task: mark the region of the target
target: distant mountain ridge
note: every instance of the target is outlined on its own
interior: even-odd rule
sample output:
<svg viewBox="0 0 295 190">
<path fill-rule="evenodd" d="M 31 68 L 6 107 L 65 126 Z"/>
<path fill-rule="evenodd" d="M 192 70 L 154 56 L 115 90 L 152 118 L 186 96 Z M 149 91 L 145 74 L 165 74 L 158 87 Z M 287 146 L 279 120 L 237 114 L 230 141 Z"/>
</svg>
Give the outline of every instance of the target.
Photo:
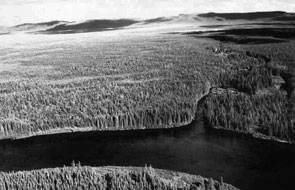
<svg viewBox="0 0 295 190">
<path fill-rule="evenodd" d="M 138 21 L 129 19 L 109 20 L 103 19 L 105 20 L 90 20 L 80 23 L 67 23 L 56 25 L 55 27 L 51 28 L 44 32 L 53 33 L 68 33 L 85 32 L 102 31 L 107 30 L 111 30 L 120 28 L 132 25 L 133 24 L 140 22 Z"/>
<path fill-rule="evenodd" d="M 8 28 L 4 26 L 0 26 L 0 35 L 5 34 L 9 33 L 8 32 Z"/>
<path fill-rule="evenodd" d="M 52 21 L 48 22 L 34 23 L 25 23 L 18 25 L 12 27 L 17 27 L 15 28 L 20 27 L 28 26 L 37 25 L 50 26 L 62 23 L 63 22 L 68 23 L 70 22 L 64 21 Z"/>
<path fill-rule="evenodd" d="M 146 20 L 124 19 L 110 20 L 112 19 L 90 20 L 79 22 L 57 21 L 44 22 L 40 23 L 26 23 L 18 25 L 12 27 L 8 27 L 0 26 L 0 34 L 17 33 L 17 32 L 30 33 L 57 34 L 76 33 L 93 32 L 100 31 L 117 30 L 122 29 L 129 26 L 140 27 L 144 28 L 149 25 L 154 26 L 174 24 L 182 24 L 184 23 L 192 25 L 209 25 L 213 22 L 218 23 L 222 23 L 222 21 L 231 21 L 242 20 L 252 22 L 260 20 L 261 22 L 284 21 L 295 21 L 295 14 L 281 11 L 274 11 L 272 12 L 261 12 L 239 13 L 214 13 L 214 12 L 202 14 L 181 14 L 177 16 L 167 17 L 160 17 Z"/>
<path fill-rule="evenodd" d="M 19 32 L 34 32 L 42 30 L 47 30 L 58 25 L 63 24 L 69 23 L 71 22 L 63 21 L 49 21 L 51 22 L 34 23 L 26 23 L 10 27 L 8 29 L 10 33 Z"/>
<path fill-rule="evenodd" d="M 237 20 L 242 19 L 253 20 L 258 19 L 273 18 L 273 19 L 285 17 L 295 17 L 295 15 L 293 14 L 281 11 L 275 11 L 271 12 L 259 12 L 241 13 L 216 13 L 212 12 L 210 13 L 200 14 L 197 16 L 209 18 L 216 17 L 218 17 L 230 20 Z"/>
</svg>

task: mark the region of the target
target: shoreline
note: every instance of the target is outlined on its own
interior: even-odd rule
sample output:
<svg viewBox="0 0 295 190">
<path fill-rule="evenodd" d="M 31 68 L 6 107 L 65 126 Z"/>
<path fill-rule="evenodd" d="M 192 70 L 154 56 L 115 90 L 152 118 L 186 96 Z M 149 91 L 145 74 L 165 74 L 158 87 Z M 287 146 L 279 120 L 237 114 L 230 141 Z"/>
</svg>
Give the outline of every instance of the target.
<svg viewBox="0 0 295 190">
<path fill-rule="evenodd" d="M 35 132 L 31 134 L 27 135 L 23 135 L 16 137 L 11 137 L 1 138 L 0 136 L 0 143 L 5 140 L 12 141 L 22 140 L 31 138 L 35 137 L 39 137 L 52 135 L 65 134 L 77 133 L 90 132 L 121 132 L 134 131 L 157 130 L 161 130 L 169 129 L 182 128 L 187 126 L 191 124 L 196 118 L 196 114 L 194 117 L 190 118 L 190 121 L 186 122 L 167 125 L 165 125 L 155 126 L 154 128 L 150 128 L 143 126 L 137 128 L 115 129 L 117 128 L 101 129 L 95 129 L 92 127 L 79 128 L 77 127 L 67 127 L 59 129 L 55 129 L 43 132 Z M 238 131 L 236 130 L 223 128 L 222 126 L 209 126 L 211 129 L 218 130 L 228 131 L 239 134 L 249 135 L 253 138 L 258 139 L 280 143 L 287 144 L 295 144 L 295 142 L 289 141 L 275 137 L 271 136 L 268 136 L 260 133 L 248 131 Z M 199 107 L 199 103 L 212 93 L 212 89 L 213 89 L 219 86 L 210 86 L 196 101 L 197 107 Z"/>
<path fill-rule="evenodd" d="M 238 188 L 228 183 L 223 182 L 222 176 L 220 180 L 204 177 L 203 176 L 163 169 L 157 169 L 150 166 L 140 167 L 109 166 L 91 167 L 73 163 L 72 166 L 68 166 L 53 168 L 46 168 L 37 170 L 10 172 L 11 173 L 4 172 L 0 172 L 0 176 L 4 177 L 0 182 L 0 187 L 7 187 L 5 184 L 11 183 L 10 187 L 14 186 L 16 190 L 16 187 L 24 186 L 37 179 L 41 181 L 48 186 L 54 185 L 54 181 L 48 181 L 48 173 L 52 176 L 57 176 L 61 179 L 65 179 L 69 180 L 68 187 L 75 187 L 79 186 L 84 187 L 85 183 L 89 183 L 88 187 L 98 182 L 97 179 L 99 179 L 99 182 L 103 181 L 106 183 L 98 183 L 102 189 L 111 189 L 113 183 L 118 189 L 122 189 L 122 187 L 136 188 L 136 187 L 141 189 L 143 184 L 146 187 L 161 185 L 167 187 L 177 187 L 177 189 L 201 189 L 205 190 L 214 189 L 211 187 L 218 187 L 218 189 L 238 190 Z M 77 176 L 87 176 L 90 175 L 94 178 L 83 180 L 78 180 Z M 65 174 L 71 174 L 65 177 Z M 13 179 L 19 179 L 16 181 Z M 77 183 L 70 183 L 75 182 Z"/>
<path fill-rule="evenodd" d="M 38 137 L 51 135 L 64 134 L 78 133 L 89 132 L 115 132 L 132 131 L 136 131 L 153 130 L 168 129 L 179 128 L 184 127 L 190 124 L 194 121 L 194 117 L 192 120 L 192 121 L 184 123 L 178 124 L 165 125 L 164 127 L 161 126 L 153 128 L 141 127 L 134 129 L 130 128 L 132 129 L 112 129 L 112 128 L 105 130 L 96 130 L 91 127 L 79 128 L 74 128 L 68 127 L 60 129 L 56 129 L 44 132 L 39 132 L 33 133 L 29 135 L 24 135 L 17 137 L 0 138 L 0 142 L 4 140 L 13 140 L 11 141 L 26 139 L 34 137 Z"/>
<path fill-rule="evenodd" d="M 181 123 L 177 123 L 166 125 L 155 126 L 154 128 L 150 128 L 143 126 L 133 129 L 134 128 L 128 129 L 129 128 L 124 129 L 108 128 L 110 129 L 102 130 L 100 129 L 96 130 L 92 127 L 88 127 L 80 128 L 67 127 L 59 129 L 55 129 L 43 132 L 35 132 L 27 135 L 23 135 L 16 137 L 9 137 L 1 138 L 0 136 L 0 142 L 5 140 L 9 140 L 13 141 L 25 139 L 35 137 L 51 135 L 62 134 L 66 134 L 84 132 L 100 132 L 98 131 L 105 132 L 128 131 L 138 131 L 158 129 L 168 129 L 179 128 L 184 127 L 192 123 L 196 118 L 196 113 L 195 116 L 189 119 L 191 120 L 186 122 Z M 209 87 L 205 89 L 205 92 L 201 93 L 200 97 L 196 100 L 196 104 L 198 108 L 198 103 L 211 93 L 211 84 Z"/>
<path fill-rule="evenodd" d="M 295 143 L 295 142 L 289 141 L 275 137 L 271 136 L 269 136 L 259 133 L 255 132 L 243 131 L 231 129 L 227 129 L 220 126 L 213 126 L 212 128 L 216 130 L 228 131 L 231 132 L 239 134 L 248 135 L 252 137 L 252 138 L 268 141 L 275 142 L 279 143 L 286 144 L 294 145 Z"/>
</svg>

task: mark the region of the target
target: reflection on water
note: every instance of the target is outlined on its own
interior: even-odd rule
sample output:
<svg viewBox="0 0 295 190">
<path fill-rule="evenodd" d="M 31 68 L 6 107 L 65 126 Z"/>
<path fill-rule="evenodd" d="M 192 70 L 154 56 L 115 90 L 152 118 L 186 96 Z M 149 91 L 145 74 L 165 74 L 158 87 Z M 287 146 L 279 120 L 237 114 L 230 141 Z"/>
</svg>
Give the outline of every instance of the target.
<svg viewBox="0 0 295 190">
<path fill-rule="evenodd" d="M 232 133 L 205 129 L 203 122 L 197 121 L 190 125 L 177 129 L 121 132 L 96 132 L 54 135 L 38 137 L 15 141 L 0 141 L 0 171 L 12 171 L 36 169 L 50 167 L 59 167 L 65 165 L 69 165 L 73 160 L 77 162 L 80 161 L 82 165 L 97 166 L 113 165 L 122 166 L 143 166 L 148 163 L 157 168 L 168 169 L 201 175 L 205 177 L 212 177 L 219 180 L 221 175 L 226 182 L 230 183 L 242 189 L 289 189 L 292 184 L 295 168 L 295 147 L 291 145 L 282 144 L 254 139 L 250 137 L 242 135 L 235 135 Z"/>
</svg>

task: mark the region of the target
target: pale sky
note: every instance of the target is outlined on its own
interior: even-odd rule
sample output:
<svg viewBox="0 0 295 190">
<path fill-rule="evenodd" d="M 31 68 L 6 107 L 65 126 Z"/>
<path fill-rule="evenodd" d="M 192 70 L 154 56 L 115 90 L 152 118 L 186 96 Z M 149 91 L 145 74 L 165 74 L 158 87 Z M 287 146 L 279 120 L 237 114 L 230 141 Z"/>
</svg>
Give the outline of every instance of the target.
<svg viewBox="0 0 295 190">
<path fill-rule="evenodd" d="M 24 23 L 33 22 L 40 22 L 56 20 L 77 21 L 92 19 L 98 19 L 133 18 L 151 18 L 163 16 L 171 16 L 181 14 L 215 12 L 241 12 L 264 11 L 270 11 L 279 10 L 289 12 L 295 12 L 295 0 L 0 0 L 0 25 L 4 25 L 9 26 Z"/>
</svg>

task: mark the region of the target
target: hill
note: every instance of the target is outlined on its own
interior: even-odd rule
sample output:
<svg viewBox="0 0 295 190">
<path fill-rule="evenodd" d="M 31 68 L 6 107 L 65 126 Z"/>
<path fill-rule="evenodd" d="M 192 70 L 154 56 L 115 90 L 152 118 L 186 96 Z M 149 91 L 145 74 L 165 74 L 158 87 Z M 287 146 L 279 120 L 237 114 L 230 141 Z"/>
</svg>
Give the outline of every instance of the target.
<svg viewBox="0 0 295 190">
<path fill-rule="evenodd" d="M 259 12 L 241 13 L 215 13 L 213 12 L 204 14 L 200 14 L 197 16 L 209 18 L 216 17 L 218 17 L 223 18 L 229 20 L 236 20 L 243 19 L 252 20 L 259 19 L 272 18 L 283 17 L 288 15 L 288 13 L 280 11 L 276 11 L 272 12 Z"/>
<path fill-rule="evenodd" d="M 1 25 L 0 28 L 0 33 L 5 29 L 11 33 L 20 33 L 18 32 L 27 33 L 33 33 L 56 34 L 77 33 L 90 32 L 101 31 L 118 29 L 127 26 L 131 25 L 138 22 L 138 21 L 134 20 L 124 19 L 121 19 L 117 20 L 89 20 L 81 22 L 56 21 L 45 22 L 39 23 L 26 23 L 7 28 L 6 27 L 2 29 Z"/>
<path fill-rule="evenodd" d="M 58 25 L 69 23 L 71 22 L 63 21 L 49 21 L 51 22 L 34 23 L 26 23 L 14 26 L 9 28 L 10 32 L 14 33 L 17 32 L 34 32 L 44 30 L 48 30 L 50 28 L 54 27 Z"/>
<path fill-rule="evenodd" d="M 119 29 L 123 27 L 129 26 L 138 22 L 139 21 L 127 19 L 120 19 L 118 20 L 90 20 L 80 23 L 70 23 L 60 24 L 45 31 L 45 33 L 75 33 L 92 32 L 99 31 L 112 30 Z"/>
<path fill-rule="evenodd" d="M 9 33 L 8 32 L 8 28 L 4 26 L 1 26 L 0 24 L 0 35 L 5 34 Z"/>
<path fill-rule="evenodd" d="M 205 27 L 210 28 L 217 26 L 223 27 L 227 25 L 256 24 L 271 24 L 279 21 L 284 23 L 287 22 L 295 21 L 295 14 L 278 11 L 272 12 L 261 12 L 239 13 L 214 13 L 214 12 L 202 14 L 181 14 L 177 16 L 165 17 L 161 17 L 144 20 L 126 19 L 120 19 L 114 20 L 108 19 L 94 20 L 90 20 L 78 22 L 58 21 L 54 21 L 39 23 L 27 23 L 11 27 L 6 27 L 0 26 L 0 33 L 16 33 L 21 32 L 25 33 L 46 34 L 57 34 L 78 33 L 93 32 L 115 30 L 123 29 L 130 26 L 135 29 L 146 29 L 157 28 L 155 29 L 164 28 L 172 28 L 174 31 L 176 27 L 185 29 L 187 25 L 189 27 L 187 28 L 203 26 L 203 31 Z"/>
</svg>

